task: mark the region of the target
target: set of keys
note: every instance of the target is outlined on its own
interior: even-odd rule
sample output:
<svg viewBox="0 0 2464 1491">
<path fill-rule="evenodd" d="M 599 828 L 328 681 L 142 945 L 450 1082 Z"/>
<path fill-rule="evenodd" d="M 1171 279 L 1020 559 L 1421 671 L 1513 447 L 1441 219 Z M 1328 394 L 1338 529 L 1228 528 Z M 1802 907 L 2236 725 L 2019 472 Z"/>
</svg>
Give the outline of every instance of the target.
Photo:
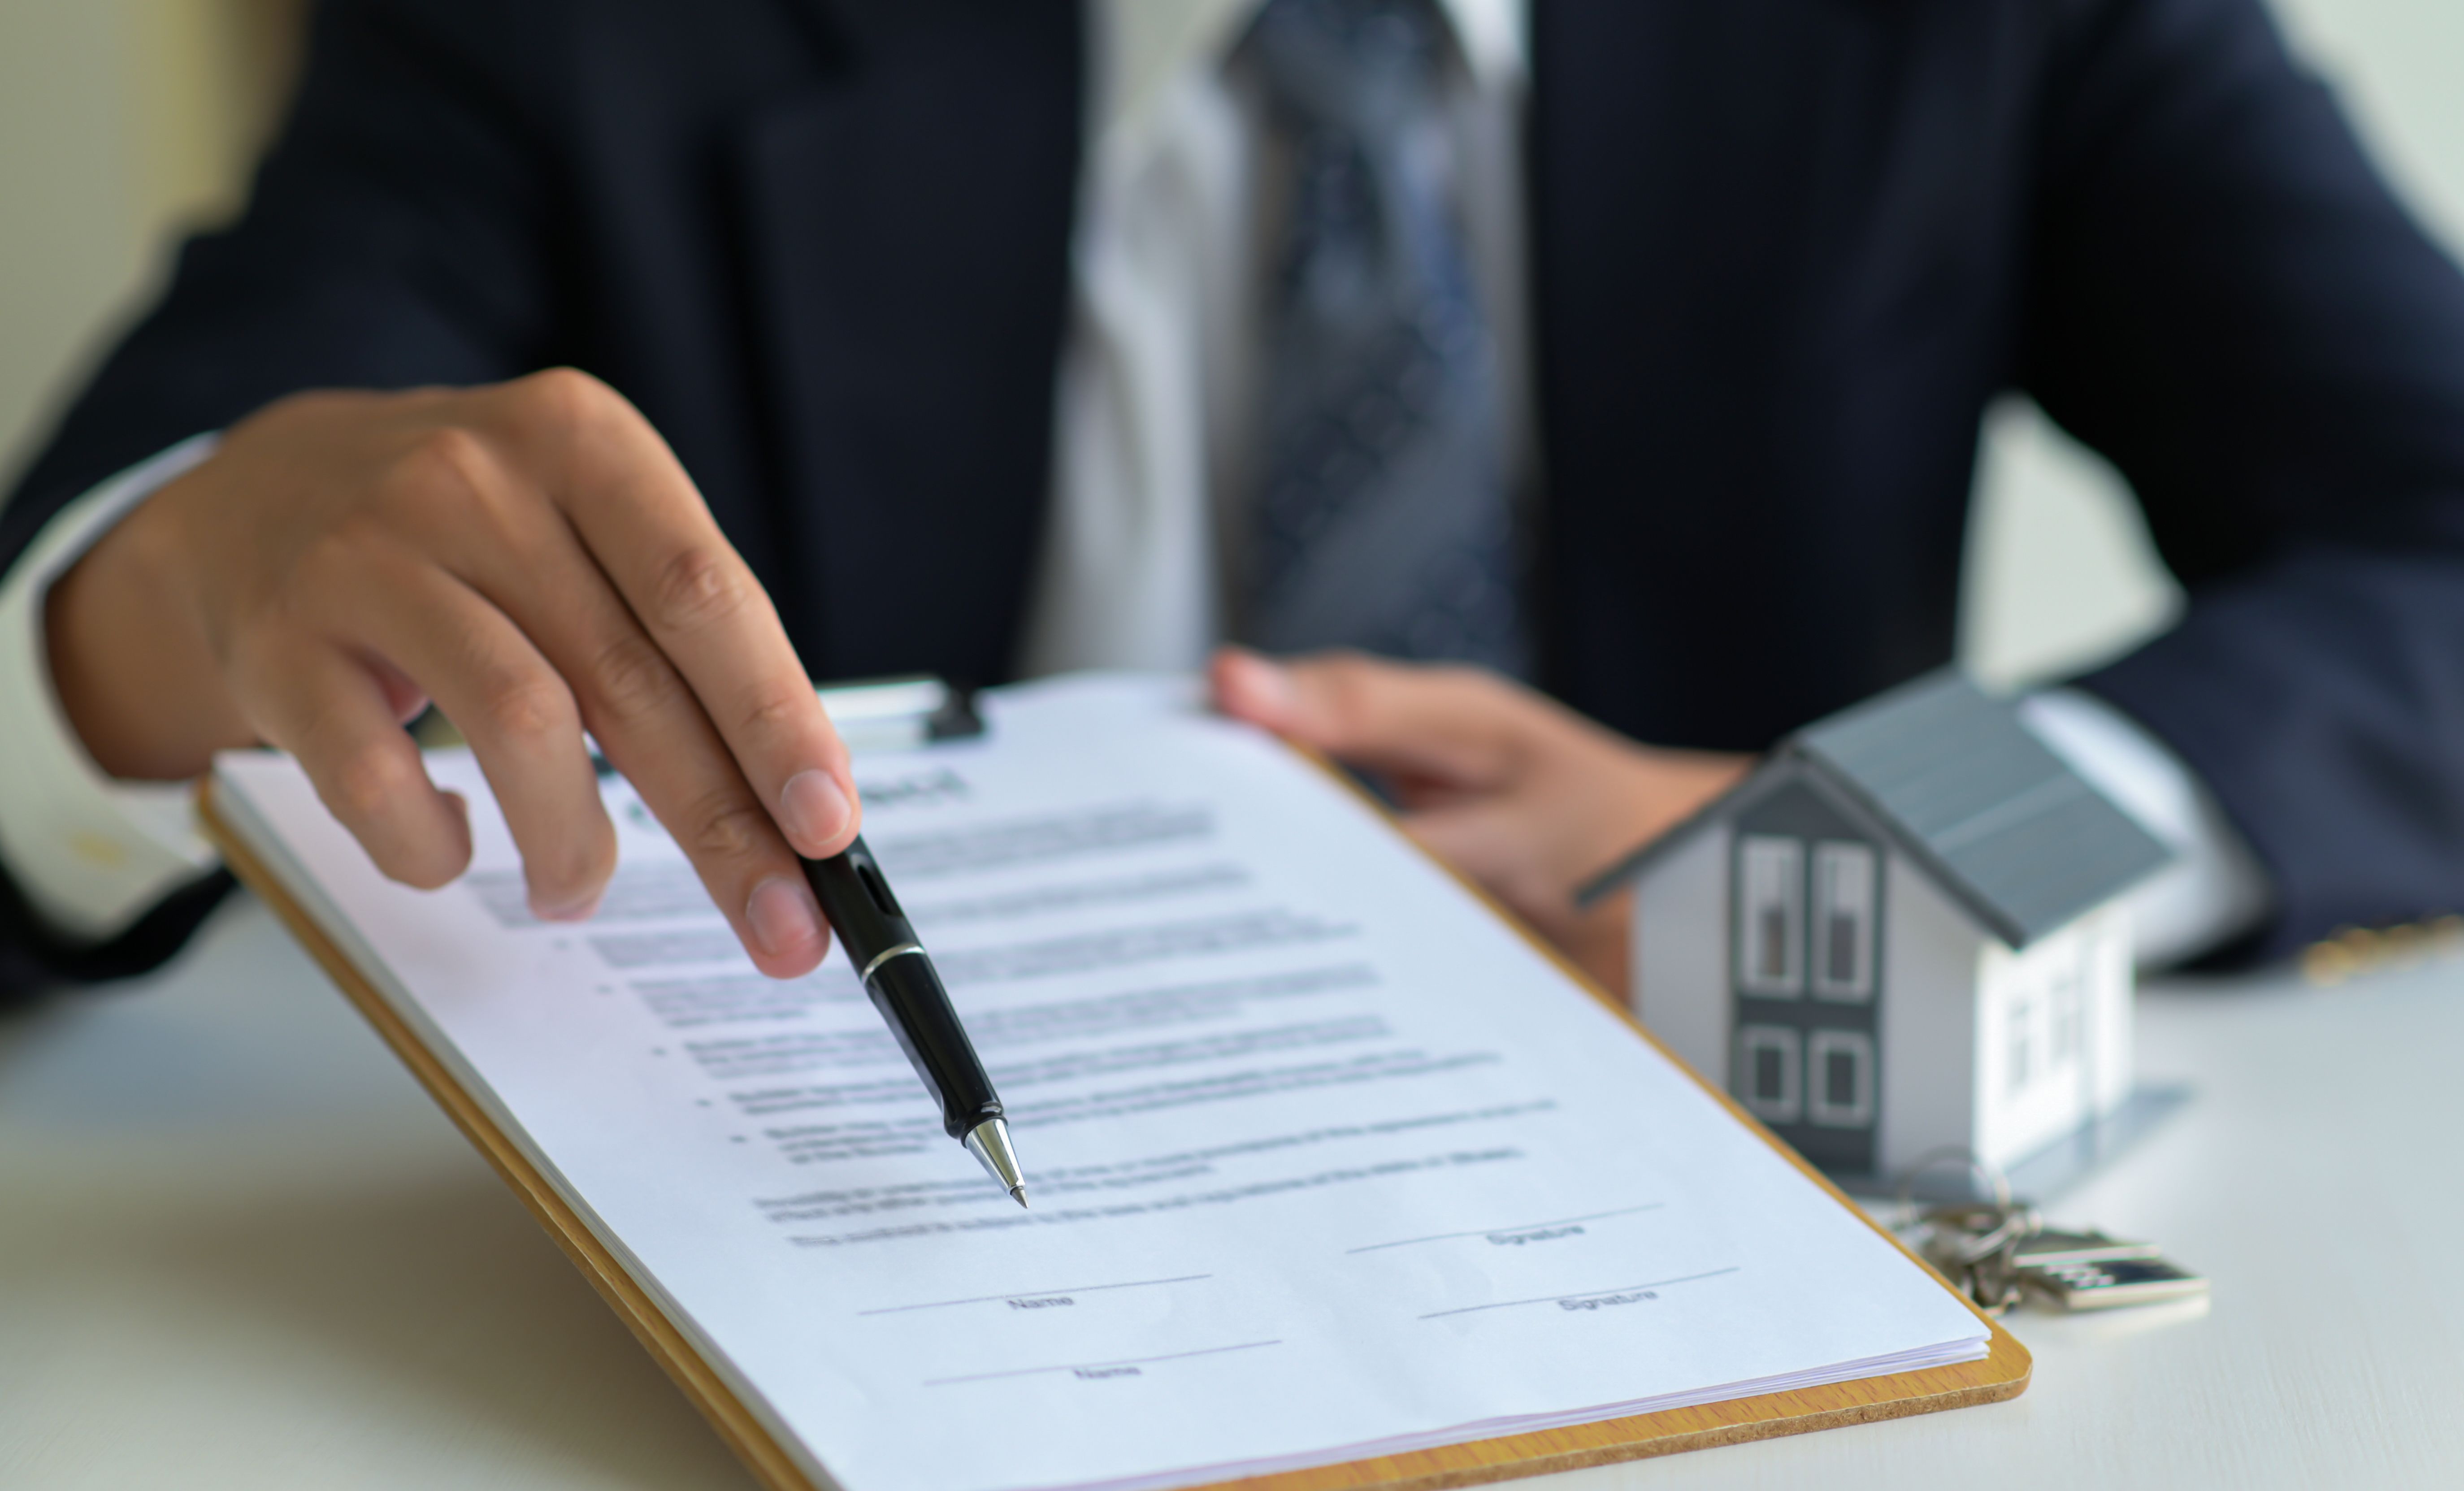
<svg viewBox="0 0 2464 1491">
<path fill-rule="evenodd" d="M 2050 1229 L 2033 1205 L 2012 1197 L 2002 1176 L 1976 1166 L 1993 1183 L 1994 1200 L 1956 1202 L 1928 1208 L 1898 1231 L 1903 1238 L 1981 1309 L 1997 1316 L 2027 1297 L 2063 1311 L 2079 1311 L 2155 1304 L 2205 1296 L 2210 1281 L 2165 1259 L 2156 1245 L 2114 1239 L 2101 1232 Z M 1908 1188 L 1903 1187 L 1903 1215 L 1908 1211 Z"/>
</svg>

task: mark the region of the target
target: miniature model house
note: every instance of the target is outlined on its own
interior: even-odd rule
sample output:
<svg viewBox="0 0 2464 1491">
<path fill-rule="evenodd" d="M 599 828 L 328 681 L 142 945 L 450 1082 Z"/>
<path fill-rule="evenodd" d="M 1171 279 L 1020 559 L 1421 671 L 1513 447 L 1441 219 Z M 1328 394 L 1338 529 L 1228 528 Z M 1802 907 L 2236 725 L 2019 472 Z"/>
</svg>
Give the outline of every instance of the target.
<svg viewBox="0 0 2464 1491">
<path fill-rule="evenodd" d="M 2169 853 L 2036 739 L 2010 708 L 1950 671 L 1927 676 L 1793 735 L 1741 786 L 1612 871 L 1586 893 L 1635 884 L 1634 998 L 1638 1015 L 1671 1047 L 1819 1167 L 1845 1177 L 1890 1177 L 1929 1151 L 1956 1144 L 2004 1168 L 2121 1105 L 2131 1093 L 2132 951 L 2126 914 L 2115 898 L 2166 863 Z"/>
</svg>

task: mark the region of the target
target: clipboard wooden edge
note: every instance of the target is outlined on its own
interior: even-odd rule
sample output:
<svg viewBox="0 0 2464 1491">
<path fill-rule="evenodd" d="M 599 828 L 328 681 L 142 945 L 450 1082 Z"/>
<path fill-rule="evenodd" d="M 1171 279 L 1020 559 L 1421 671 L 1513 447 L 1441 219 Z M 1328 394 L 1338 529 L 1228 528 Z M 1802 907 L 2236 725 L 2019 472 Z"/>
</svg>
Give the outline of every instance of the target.
<svg viewBox="0 0 2464 1491">
<path fill-rule="evenodd" d="M 2026 1391 L 2033 1370 L 2025 1347 L 1953 1291 L 1989 1331 L 1988 1356 L 1979 1361 L 1212 1483 L 1191 1491 L 1436 1491 L 2007 1400 Z M 196 819 L 235 876 L 268 906 L 506 1183 L 755 1478 L 771 1491 L 833 1491 L 809 1478 L 570 1207 L 218 811 L 210 775 L 196 785 Z M 1432 862 L 1821 1189 L 1939 1282 L 1940 1276 L 1742 1107 L 1671 1052 L 1617 999 L 1481 888 L 1433 856 Z M 1300 753 L 1391 822 L 1393 815 L 1323 758 Z"/>
<path fill-rule="evenodd" d="M 195 810 L 201 829 L 237 879 L 266 904 L 543 1227 L 642 1345 L 759 1480 L 774 1491 L 822 1491 L 805 1475 L 548 1181 L 424 1043 L 382 994 L 218 811 L 210 776 L 196 784 Z"/>
</svg>

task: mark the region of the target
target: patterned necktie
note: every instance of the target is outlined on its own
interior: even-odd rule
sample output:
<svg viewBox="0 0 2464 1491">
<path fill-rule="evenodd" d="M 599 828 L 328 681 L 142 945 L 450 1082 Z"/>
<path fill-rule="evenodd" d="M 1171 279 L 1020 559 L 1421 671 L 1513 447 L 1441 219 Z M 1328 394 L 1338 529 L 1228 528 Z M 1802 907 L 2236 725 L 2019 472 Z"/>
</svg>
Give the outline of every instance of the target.
<svg viewBox="0 0 2464 1491">
<path fill-rule="evenodd" d="M 1250 644 L 1278 652 L 1343 645 L 1398 657 L 1476 662 L 1514 674 L 1528 673 L 1513 517 L 1504 467 L 1497 362 L 1449 198 L 1451 146 L 1439 97 L 1447 37 L 1432 0 L 1268 0 L 1240 53 L 1262 85 L 1268 121 L 1290 162 L 1286 233 L 1265 299 L 1265 461 L 1235 629 Z"/>
</svg>

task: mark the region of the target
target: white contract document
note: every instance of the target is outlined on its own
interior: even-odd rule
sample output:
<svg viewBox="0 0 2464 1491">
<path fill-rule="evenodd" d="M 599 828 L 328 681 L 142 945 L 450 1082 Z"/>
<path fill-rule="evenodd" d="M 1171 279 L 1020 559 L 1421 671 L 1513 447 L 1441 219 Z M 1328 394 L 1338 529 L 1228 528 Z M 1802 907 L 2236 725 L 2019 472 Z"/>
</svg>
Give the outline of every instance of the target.
<svg viewBox="0 0 2464 1491">
<path fill-rule="evenodd" d="M 472 801 L 473 870 L 439 892 L 385 882 L 286 757 L 233 754 L 216 767 L 220 809 L 817 1483 L 865 1491 L 1177 1486 L 1982 1358 L 1988 1329 L 1947 1291 L 1799 1173 L 1326 774 L 1259 733 L 1203 714 L 1186 683 L 1092 676 L 990 693 L 985 738 L 856 757 L 867 836 L 939 969 L 1005 1104 L 1034 1210 L 1023 1212 L 952 1138 L 837 949 L 811 977 L 776 983 L 751 968 L 676 848 L 620 779 L 605 783 L 622 866 L 594 922 L 541 926 L 526 914 L 517 854 L 471 757 L 438 752 L 430 770 Z"/>
</svg>

